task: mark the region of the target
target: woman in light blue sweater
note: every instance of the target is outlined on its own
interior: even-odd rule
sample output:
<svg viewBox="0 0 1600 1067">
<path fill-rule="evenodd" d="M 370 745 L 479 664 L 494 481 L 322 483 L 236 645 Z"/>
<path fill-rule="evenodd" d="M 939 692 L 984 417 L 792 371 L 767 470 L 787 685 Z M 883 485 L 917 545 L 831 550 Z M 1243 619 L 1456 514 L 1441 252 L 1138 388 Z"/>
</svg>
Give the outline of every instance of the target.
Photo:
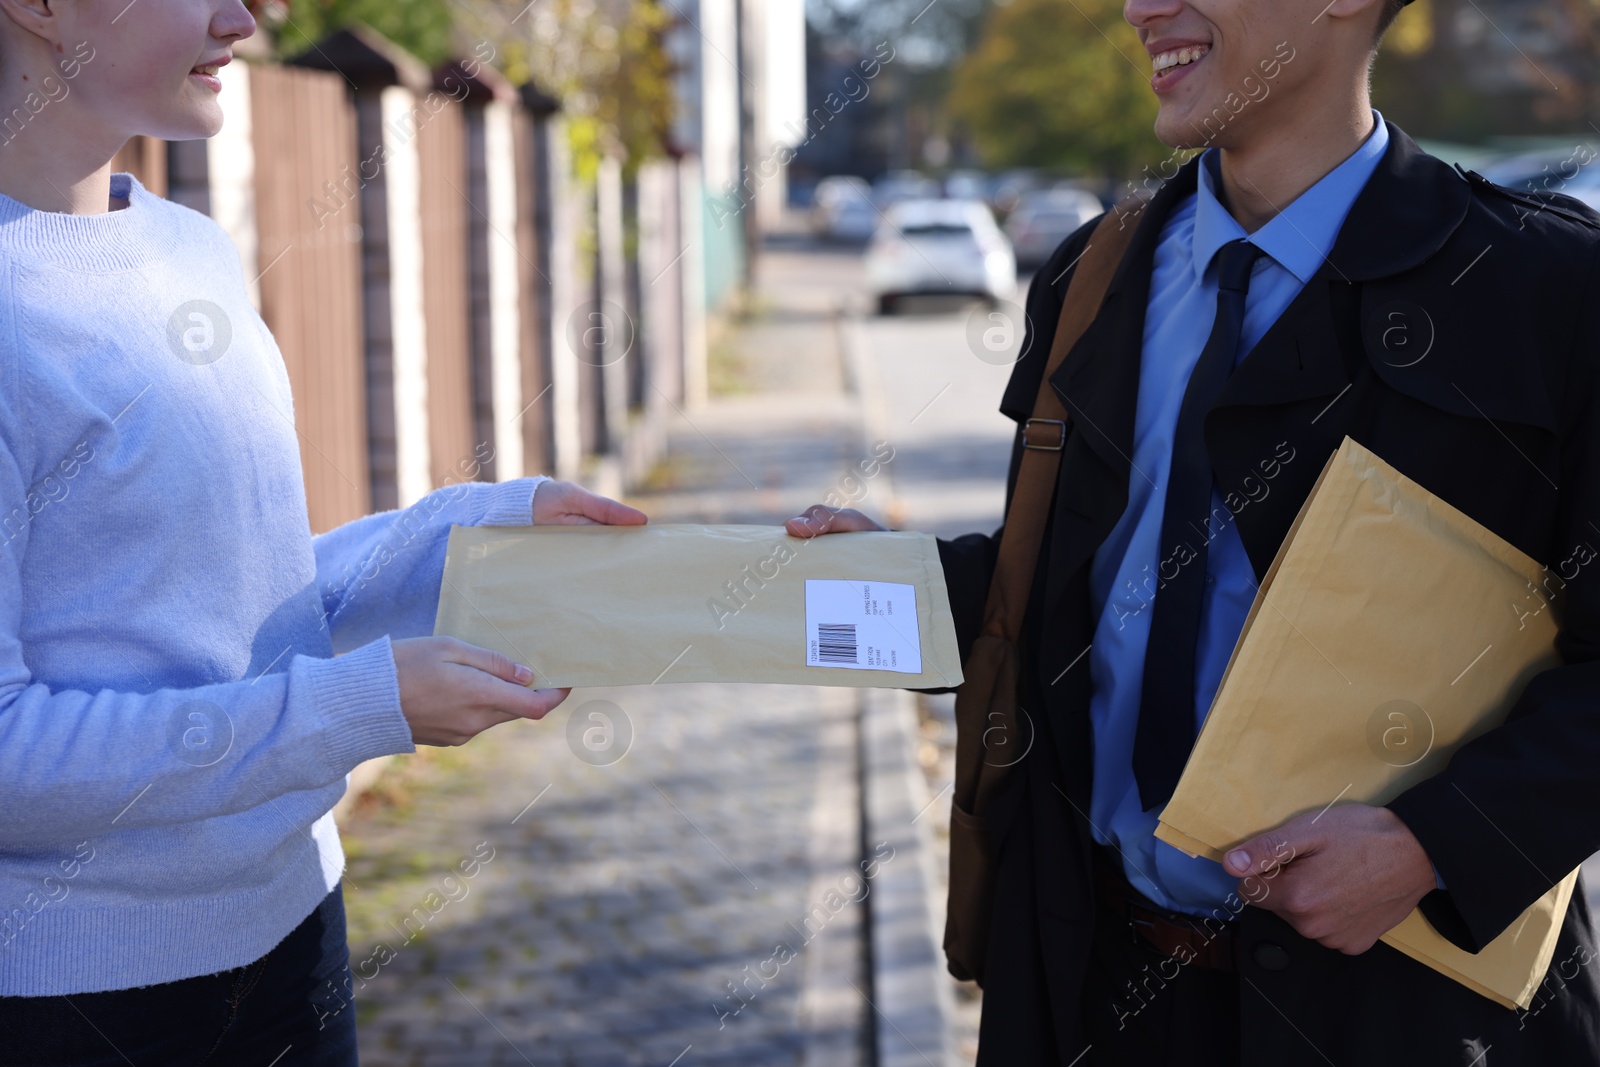
<svg viewBox="0 0 1600 1067">
<path fill-rule="evenodd" d="M 355 1064 L 354 1011 L 326 1011 L 327 989 L 346 987 L 340 844 L 329 812 L 358 762 L 425 744 L 459 744 L 497 722 L 544 716 L 566 691 L 530 689 L 531 674 L 498 654 L 430 635 L 450 524 L 644 523 L 641 512 L 543 478 L 443 487 L 404 510 L 370 516 L 315 538 L 310 533 L 289 381 L 273 338 L 250 303 L 237 249 L 211 219 L 153 195 L 109 160 L 132 134 L 191 140 L 215 134 L 223 122 L 216 71 L 255 23 L 236 0 L 0 0 L 0 1064 L 265 1064 L 293 1048 L 284 1064 Z"/>
</svg>

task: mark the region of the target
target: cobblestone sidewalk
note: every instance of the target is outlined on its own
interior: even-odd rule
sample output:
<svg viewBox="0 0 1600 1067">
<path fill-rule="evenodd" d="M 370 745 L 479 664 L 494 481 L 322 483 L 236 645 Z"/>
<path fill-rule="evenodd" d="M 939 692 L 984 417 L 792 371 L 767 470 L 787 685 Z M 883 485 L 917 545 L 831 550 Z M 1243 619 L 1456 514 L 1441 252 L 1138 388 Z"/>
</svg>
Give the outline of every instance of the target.
<svg viewBox="0 0 1600 1067">
<path fill-rule="evenodd" d="M 858 951 L 860 878 L 851 878 L 856 841 L 839 851 L 813 845 L 814 827 L 855 826 L 857 798 L 836 788 L 851 772 L 855 693 L 794 687 L 665 685 L 653 689 L 579 690 L 543 723 L 508 724 L 469 748 L 448 752 L 401 773 L 401 802 L 357 819 L 350 832 L 350 940 L 365 1063 L 373 1065 L 622 1064 L 802 1064 L 810 1047 L 841 1048 L 850 1064 L 863 1021 L 860 1009 L 824 1018 L 807 1009 L 806 996 L 844 951 L 843 975 L 863 985 Z"/>
</svg>

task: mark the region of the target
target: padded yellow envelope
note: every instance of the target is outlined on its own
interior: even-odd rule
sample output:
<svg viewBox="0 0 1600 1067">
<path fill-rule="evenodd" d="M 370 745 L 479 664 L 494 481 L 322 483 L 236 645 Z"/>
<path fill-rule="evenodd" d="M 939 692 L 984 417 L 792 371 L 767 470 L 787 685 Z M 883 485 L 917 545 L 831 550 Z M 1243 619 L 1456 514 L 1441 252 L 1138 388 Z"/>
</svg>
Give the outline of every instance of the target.
<svg viewBox="0 0 1600 1067">
<path fill-rule="evenodd" d="M 496 650 L 532 667 L 540 688 L 716 681 L 905 688 L 951 688 L 962 681 L 956 637 L 936 541 L 926 533 L 854 532 L 803 539 L 790 537 L 778 526 L 648 525 L 644 526 L 452 527 L 434 632 Z"/>
<path fill-rule="evenodd" d="M 1533 675 L 1560 663 L 1554 645 L 1557 630 L 1541 565 L 1347 438 L 1327 465 L 1263 582 L 1176 791 L 1162 814 L 1157 837 L 1187 852 L 1219 860 L 1230 847 L 1299 815 L 1344 801 L 1382 805 L 1413 784 L 1441 771 L 1459 746 L 1500 723 Z M 1465 952 L 1442 938 L 1416 910 L 1382 940 L 1507 1007 L 1527 1007 L 1547 970 L 1576 878 L 1574 870 L 1477 955 Z"/>
</svg>

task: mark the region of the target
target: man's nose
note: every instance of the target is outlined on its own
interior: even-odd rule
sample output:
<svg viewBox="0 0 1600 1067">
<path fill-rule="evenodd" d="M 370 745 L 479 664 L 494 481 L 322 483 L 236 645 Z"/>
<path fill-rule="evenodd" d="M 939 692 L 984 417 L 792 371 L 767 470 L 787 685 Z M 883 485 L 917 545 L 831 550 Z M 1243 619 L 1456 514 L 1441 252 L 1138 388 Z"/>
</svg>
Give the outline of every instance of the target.
<svg viewBox="0 0 1600 1067">
<path fill-rule="evenodd" d="M 1144 29 L 1152 28 L 1158 21 L 1176 16 L 1185 5 L 1183 0 L 1124 0 L 1124 19 L 1135 28 Z"/>
</svg>

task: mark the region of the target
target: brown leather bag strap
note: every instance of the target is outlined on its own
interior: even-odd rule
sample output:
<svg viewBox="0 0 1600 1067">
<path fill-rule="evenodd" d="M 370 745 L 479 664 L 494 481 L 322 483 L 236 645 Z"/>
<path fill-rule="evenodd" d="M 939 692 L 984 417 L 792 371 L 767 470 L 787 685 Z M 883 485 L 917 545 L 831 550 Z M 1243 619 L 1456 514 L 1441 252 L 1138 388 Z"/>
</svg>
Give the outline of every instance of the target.
<svg viewBox="0 0 1600 1067">
<path fill-rule="evenodd" d="M 1096 317 L 1137 225 L 1140 202 L 1132 197 L 1106 213 L 1089 238 L 1067 290 L 1048 360 L 1042 376 L 1032 416 L 1021 428 L 1024 449 L 1000 541 L 997 561 L 986 604 L 982 634 L 1018 641 L 1051 506 L 1070 417 L 1049 380 Z"/>
</svg>

